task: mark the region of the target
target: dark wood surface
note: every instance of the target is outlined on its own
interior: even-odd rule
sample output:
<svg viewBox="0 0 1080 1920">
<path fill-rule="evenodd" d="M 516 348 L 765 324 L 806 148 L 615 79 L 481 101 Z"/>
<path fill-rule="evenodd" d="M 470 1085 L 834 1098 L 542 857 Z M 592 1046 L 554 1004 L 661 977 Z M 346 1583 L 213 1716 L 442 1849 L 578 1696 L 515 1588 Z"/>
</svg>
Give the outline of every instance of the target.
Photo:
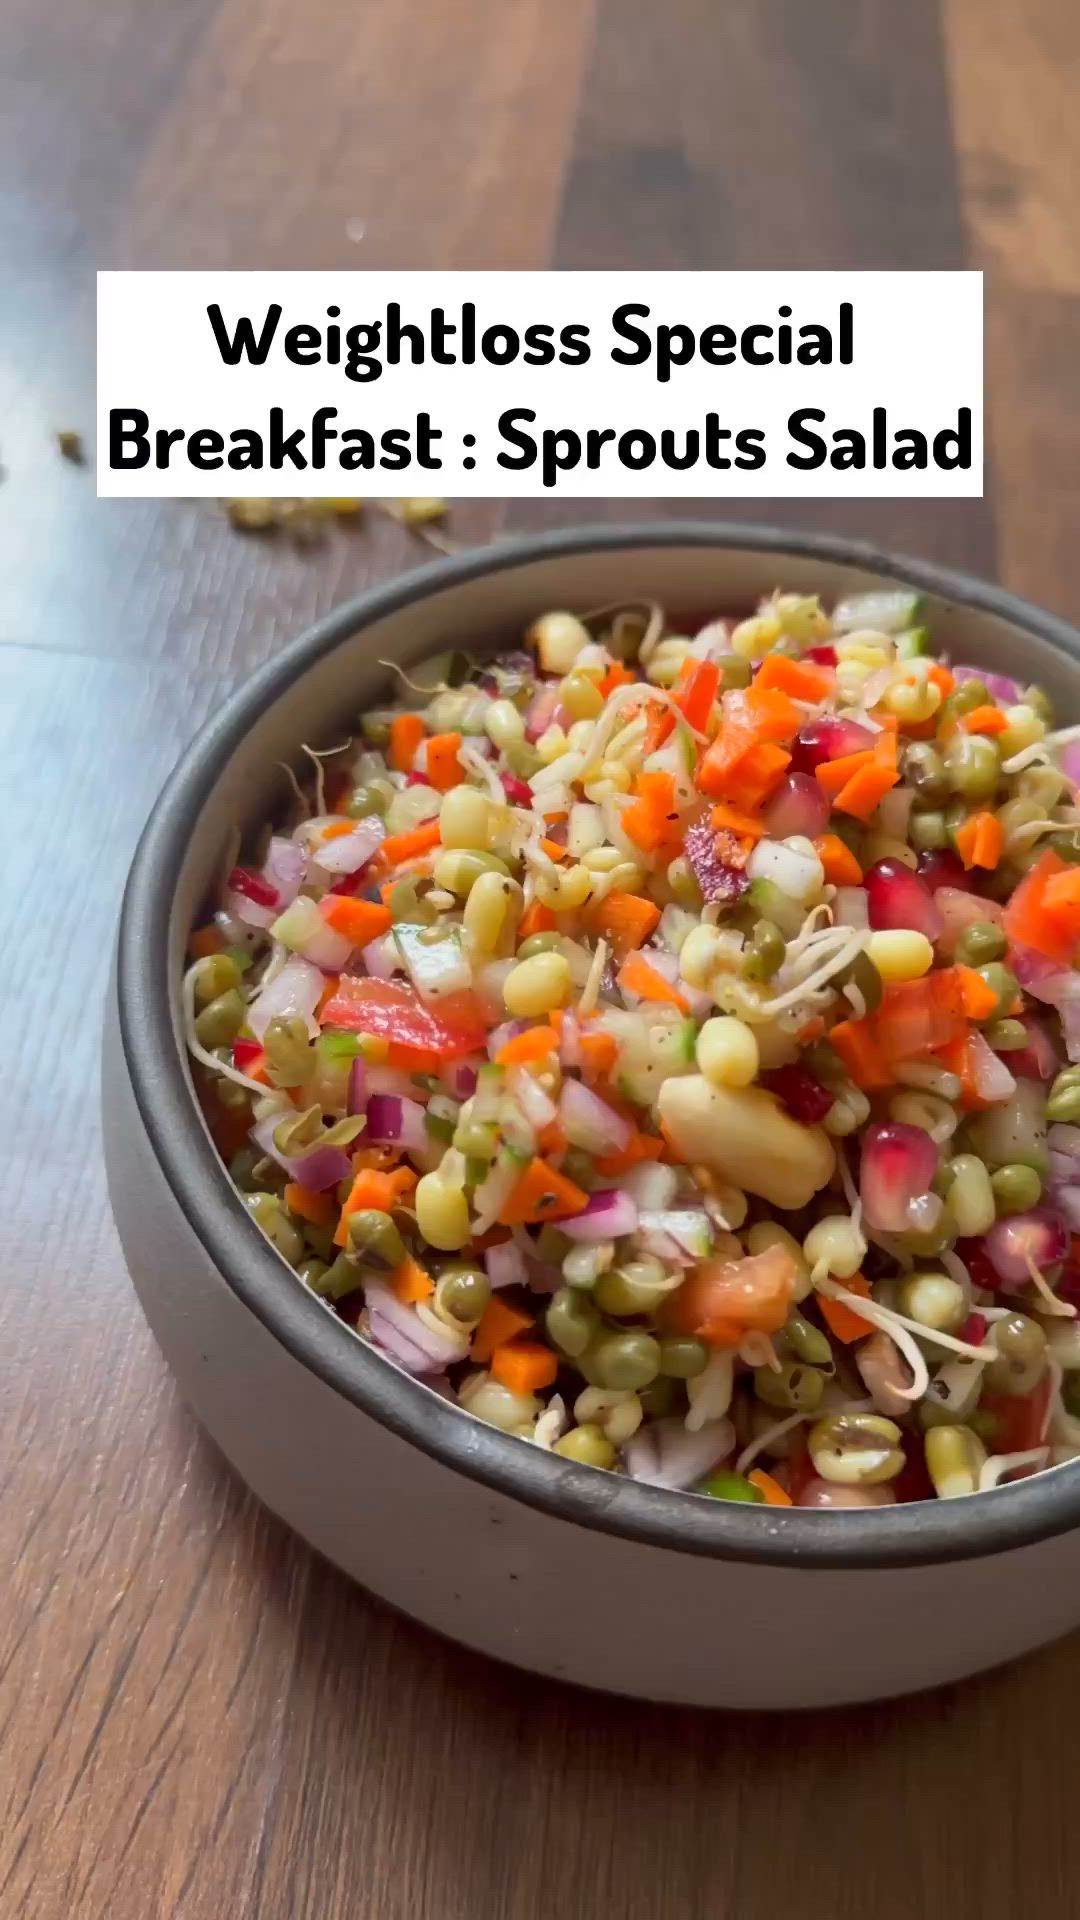
<svg viewBox="0 0 1080 1920">
<path fill-rule="evenodd" d="M 207 505 L 96 503 L 90 474 L 58 458 L 54 430 L 91 424 L 95 266 L 983 266 L 987 273 L 989 493 L 984 503 L 776 506 L 775 517 L 861 531 L 995 575 L 1069 615 L 1080 593 L 1076 523 L 1080 329 L 1080 15 L 1071 0 L 666 0 L 306 0 L 8 0 L 0 12 L 0 461 L 0 753 L 5 811 L 0 996 L 4 1256 L 0 1311 L 0 1915 L 87 1920 L 328 1920 L 725 1919 L 896 1920 L 1076 1913 L 1080 1847 L 1073 1802 L 1080 1639 L 993 1677 L 909 1703 L 782 1722 L 636 1708 L 503 1672 L 389 1616 L 255 1509 L 181 1406 L 129 1291 L 104 1196 L 96 1102 L 99 1008 L 119 892 L 138 829 L 168 764 L 224 691 L 320 610 L 424 557 L 404 531 L 375 519 L 309 554 L 242 538 Z M 620 511 L 566 502 L 539 506 L 474 503 L 454 515 L 460 537 Z M 739 1658 L 721 1618 L 706 1658 Z"/>
</svg>

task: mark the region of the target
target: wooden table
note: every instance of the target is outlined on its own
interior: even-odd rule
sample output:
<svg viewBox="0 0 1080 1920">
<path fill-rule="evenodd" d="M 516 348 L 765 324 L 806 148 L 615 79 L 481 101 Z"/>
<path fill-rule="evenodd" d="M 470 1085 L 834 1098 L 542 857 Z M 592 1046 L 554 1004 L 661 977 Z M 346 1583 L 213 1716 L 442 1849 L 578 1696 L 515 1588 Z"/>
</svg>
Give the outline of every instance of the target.
<svg viewBox="0 0 1080 1920">
<path fill-rule="evenodd" d="M 708 0 L 353 0 L 6 1 L 0 34 L 6 113 L 0 123 L 0 455 L 0 617 L 6 882 L 0 964 L 6 1249 L 0 1303 L 0 1561 L 11 1570 L 0 1612 L 0 1914 L 38 1919 L 533 1920 L 553 1912 L 589 1920 L 758 1920 L 796 1910 L 811 1920 L 1075 1913 L 1080 1847 L 1073 1807 L 1078 1640 L 997 1676 L 908 1704 L 782 1721 L 637 1708 L 503 1672 L 386 1614 L 256 1509 L 180 1405 L 128 1287 L 105 1200 L 97 1115 L 98 1014 L 119 892 L 138 829 L 169 762 L 226 690 L 318 612 L 424 556 L 411 537 L 384 520 L 305 552 L 236 535 L 207 505 L 95 503 L 91 474 L 58 457 L 55 429 L 91 426 L 95 266 L 984 266 L 987 277 L 989 493 L 984 503 L 777 506 L 774 517 L 862 531 L 998 576 L 1068 615 L 1080 585 L 1077 527 L 1080 122 L 1075 113 L 1080 14 L 1068 0 Z M 461 537 L 583 516 L 563 502 L 511 509 L 477 502 L 454 516 Z M 727 1622 L 702 1658 L 739 1658 Z"/>
</svg>

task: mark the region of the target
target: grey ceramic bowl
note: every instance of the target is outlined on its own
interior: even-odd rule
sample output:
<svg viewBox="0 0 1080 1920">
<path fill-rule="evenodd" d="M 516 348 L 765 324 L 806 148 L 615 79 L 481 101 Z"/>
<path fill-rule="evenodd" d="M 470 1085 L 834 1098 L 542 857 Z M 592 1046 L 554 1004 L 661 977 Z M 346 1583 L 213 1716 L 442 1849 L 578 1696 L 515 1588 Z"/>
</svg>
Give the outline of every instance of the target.
<svg viewBox="0 0 1080 1920">
<path fill-rule="evenodd" d="M 340 608 L 262 668 L 203 730 L 169 780 L 140 841 L 125 896 L 105 1040 L 105 1110 L 109 1186 L 129 1268 L 153 1331 L 199 1418 L 256 1494 L 323 1553 L 391 1603 L 452 1637 L 528 1668 L 626 1693 L 686 1703 L 786 1707 L 890 1695 L 971 1673 L 1054 1637 L 1080 1620 L 1080 1462 L 967 1500 L 838 1514 L 735 1506 L 653 1488 L 569 1463 L 479 1423 L 392 1367 L 304 1290 L 248 1217 L 217 1158 L 194 1099 L 176 1010 L 184 944 L 233 828 L 256 824 L 275 803 L 275 765 L 387 694 L 386 659 L 408 666 L 450 645 L 497 648 L 512 642 L 536 612 L 647 596 L 704 614 L 747 607 L 778 585 L 835 597 L 885 581 L 909 584 L 928 596 L 935 645 L 954 656 L 1046 684 L 1065 716 L 1077 716 L 1078 637 L 1070 627 L 992 586 L 850 543 L 759 527 L 669 523 L 566 531 L 495 546 L 425 568 Z"/>
</svg>

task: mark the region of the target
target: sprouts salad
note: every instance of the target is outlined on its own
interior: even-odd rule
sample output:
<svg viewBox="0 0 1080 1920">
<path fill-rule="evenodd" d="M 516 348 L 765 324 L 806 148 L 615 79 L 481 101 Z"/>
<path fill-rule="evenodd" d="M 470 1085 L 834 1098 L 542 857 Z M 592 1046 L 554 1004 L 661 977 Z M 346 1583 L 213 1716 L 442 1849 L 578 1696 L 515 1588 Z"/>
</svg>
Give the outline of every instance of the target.
<svg viewBox="0 0 1080 1920">
<path fill-rule="evenodd" d="M 886 588 L 824 608 L 815 597 L 779 591 L 748 615 L 674 622 L 655 604 L 539 615 L 518 649 L 489 660 L 457 655 L 396 679 L 393 701 L 282 780 L 283 811 L 226 876 L 211 917 L 193 932 L 183 990 L 187 1035 L 208 1124 L 247 1209 L 302 1283 L 379 1353 L 476 1417 L 573 1462 L 717 1499 L 823 1509 L 863 1508 L 980 1492 L 1080 1453 L 1080 812 L 1073 789 L 1080 728 L 1058 732 L 1044 691 L 937 656 L 916 595 Z"/>
</svg>

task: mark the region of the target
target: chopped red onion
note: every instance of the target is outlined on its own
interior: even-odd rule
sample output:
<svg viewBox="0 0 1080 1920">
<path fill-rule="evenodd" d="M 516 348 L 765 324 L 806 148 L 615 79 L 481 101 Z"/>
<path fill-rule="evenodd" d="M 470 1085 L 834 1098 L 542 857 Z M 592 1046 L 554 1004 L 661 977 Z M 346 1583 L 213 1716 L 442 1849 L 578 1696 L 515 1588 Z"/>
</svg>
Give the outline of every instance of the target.
<svg viewBox="0 0 1080 1920">
<path fill-rule="evenodd" d="M 1058 763 L 1061 771 L 1075 789 L 1080 783 L 1080 741 L 1072 741 L 1065 745 L 1059 754 Z"/>
<path fill-rule="evenodd" d="M 798 835 L 813 839 L 825 832 L 831 807 L 822 786 L 812 775 L 804 772 L 792 772 L 785 776 L 765 809 L 764 822 L 768 835 L 780 839 Z"/>
<path fill-rule="evenodd" d="M 350 1176 L 352 1169 L 348 1154 L 341 1148 L 316 1145 L 307 1152 L 290 1155 L 283 1153 L 274 1142 L 274 1132 L 287 1115 L 277 1111 L 256 1123 L 251 1130 L 251 1136 L 265 1155 L 272 1159 L 288 1173 L 290 1179 L 314 1191 L 323 1192 Z"/>
<path fill-rule="evenodd" d="M 306 873 L 307 857 L 305 850 L 293 840 L 274 835 L 270 840 L 263 871 L 268 882 L 277 890 L 279 912 L 294 900 L 299 892 Z"/>
<path fill-rule="evenodd" d="M 415 1095 L 416 1088 L 409 1074 L 398 1068 L 379 1064 L 367 1066 L 366 1082 L 368 1099 L 373 1095 L 388 1095 L 407 1099 Z"/>
<path fill-rule="evenodd" d="M 525 738 L 531 743 L 535 743 L 554 722 L 559 703 L 560 682 L 551 681 L 540 685 L 525 715 Z"/>
<path fill-rule="evenodd" d="M 368 1307 L 368 1330 L 371 1344 L 386 1357 L 391 1359 L 411 1374 L 422 1375 L 439 1369 L 439 1363 L 434 1360 L 375 1308 Z"/>
<path fill-rule="evenodd" d="M 558 1103 L 559 1117 L 568 1140 L 573 1145 L 593 1154 L 607 1154 L 621 1152 L 628 1145 L 634 1131 L 633 1126 L 590 1089 L 578 1081 L 568 1079 L 563 1084 Z"/>
<path fill-rule="evenodd" d="M 1016 1081 L 1005 1059 L 994 1053 L 980 1032 L 971 1031 L 968 1043 L 969 1051 L 968 1056 L 976 1092 L 981 1100 L 991 1103 L 997 1103 L 1007 1099 L 1016 1091 Z"/>
<path fill-rule="evenodd" d="M 414 1100 L 391 1094 L 374 1093 L 369 1096 L 366 1109 L 367 1125 L 364 1138 L 374 1145 L 396 1145 L 408 1152 L 422 1150 L 427 1144 L 424 1107 Z"/>
<path fill-rule="evenodd" d="M 466 1100 L 475 1093 L 478 1075 L 477 1065 L 467 1061 L 459 1061 L 452 1065 L 447 1076 L 453 1093 L 459 1100 Z"/>
<path fill-rule="evenodd" d="M 1021 698 L 1020 684 L 1012 677 L 987 671 L 983 668 L 965 665 L 957 665 L 952 668 L 954 679 L 960 682 L 976 678 L 983 684 L 994 701 L 1008 705 L 1016 704 Z"/>
<path fill-rule="evenodd" d="M 637 1481 L 674 1490 L 690 1490 L 731 1455 L 735 1446 L 735 1431 L 731 1421 L 725 1417 L 705 1424 L 695 1432 L 688 1432 L 681 1418 L 675 1416 L 641 1427 L 624 1448 L 622 1458 L 628 1475 Z"/>
<path fill-rule="evenodd" d="M 497 1291 L 513 1285 L 526 1285 L 528 1281 L 528 1272 L 524 1255 L 514 1239 L 509 1239 L 487 1249 L 484 1256 L 485 1269 L 492 1288 Z"/>
<path fill-rule="evenodd" d="M 371 942 L 361 950 L 360 955 L 364 969 L 370 977 L 386 981 L 390 980 L 401 967 L 400 957 L 392 936 L 386 935 Z"/>
<path fill-rule="evenodd" d="M 867 1224 L 880 1231 L 903 1233 L 913 1225 L 912 1206 L 928 1194 L 938 1168 L 940 1150 L 929 1134 L 912 1124 L 889 1122 L 868 1127 L 863 1139 L 860 1172 L 860 1191 Z"/>
<path fill-rule="evenodd" d="M 325 871 L 337 875 L 355 873 L 367 865 L 385 838 L 385 826 L 380 818 L 373 816 L 359 822 L 351 832 L 339 835 L 319 844 L 313 852 L 317 865 Z"/>
<path fill-rule="evenodd" d="M 619 1182 L 623 1190 L 631 1195 L 640 1211 L 664 1212 L 672 1208 L 678 1190 L 679 1176 L 673 1167 L 660 1161 L 645 1161 L 631 1168 Z"/>
<path fill-rule="evenodd" d="M 1022 1048 L 1010 1049 L 1002 1055 L 1010 1071 L 1017 1077 L 1047 1080 L 1055 1076 L 1061 1063 L 1044 1023 L 1031 1014 L 1024 1013 L 1019 1016 L 1028 1036 L 1027 1044 Z"/>
<path fill-rule="evenodd" d="M 1070 1186 L 1056 1188 L 1054 1194 L 1055 1204 L 1064 1217 L 1070 1232 L 1080 1234 L 1080 1187 Z M 1078 1304 L 1075 1292 L 1058 1289 L 1062 1297 L 1072 1299 L 1074 1304 Z"/>
<path fill-rule="evenodd" d="M 600 1190 L 592 1194 L 585 1209 L 578 1214 L 559 1219 L 554 1222 L 567 1237 L 579 1243 L 590 1243 L 622 1237 L 635 1231 L 638 1223 L 638 1209 L 629 1194 L 617 1188 Z"/>
<path fill-rule="evenodd" d="M 934 901 L 942 923 L 937 942 L 944 957 L 951 959 L 962 936 L 971 925 L 984 922 L 1000 924 L 1004 909 L 996 903 L 984 899 L 965 889 L 950 884 L 938 886 L 934 893 Z"/>
<path fill-rule="evenodd" d="M 580 1070 L 582 1064 L 580 1043 L 581 1037 L 580 1021 L 572 1010 L 565 1010 L 560 1025 L 559 1048 L 559 1060 L 563 1069 L 573 1069 Z"/>
<path fill-rule="evenodd" d="M 271 1020 L 276 1017 L 300 1016 L 305 1019 L 309 1036 L 314 1037 L 319 1031 L 314 1014 L 325 987 L 325 977 L 317 966 L 297 955 L 291 955 L 278 973 L 257 995 L 248 1007 L 247 1018 L 253 1034 L 260 1043 Z"/>
<path fill-rule="evenodd" d="M 419 1316 L 415 1308 L 400 1301 L 390 1285 L 366 1272 L 362 1281 L 369 1311 L 373 1309 L 425 1354 L 436 1369 L 441 1369 L 467 1357 L 470 1336 L 467 1331 L 455 1332 L 441 1326 L 437 1329 Z"/>
<path fill-rule="evenodd" d="M 556 1118 L 557 1109 L 534 1075 L 525 1068 L 518 1068 L 511 1071 L 508 1084 L 510 1093 L 531 1127 L 540 1132 Z"/>
</svg>

